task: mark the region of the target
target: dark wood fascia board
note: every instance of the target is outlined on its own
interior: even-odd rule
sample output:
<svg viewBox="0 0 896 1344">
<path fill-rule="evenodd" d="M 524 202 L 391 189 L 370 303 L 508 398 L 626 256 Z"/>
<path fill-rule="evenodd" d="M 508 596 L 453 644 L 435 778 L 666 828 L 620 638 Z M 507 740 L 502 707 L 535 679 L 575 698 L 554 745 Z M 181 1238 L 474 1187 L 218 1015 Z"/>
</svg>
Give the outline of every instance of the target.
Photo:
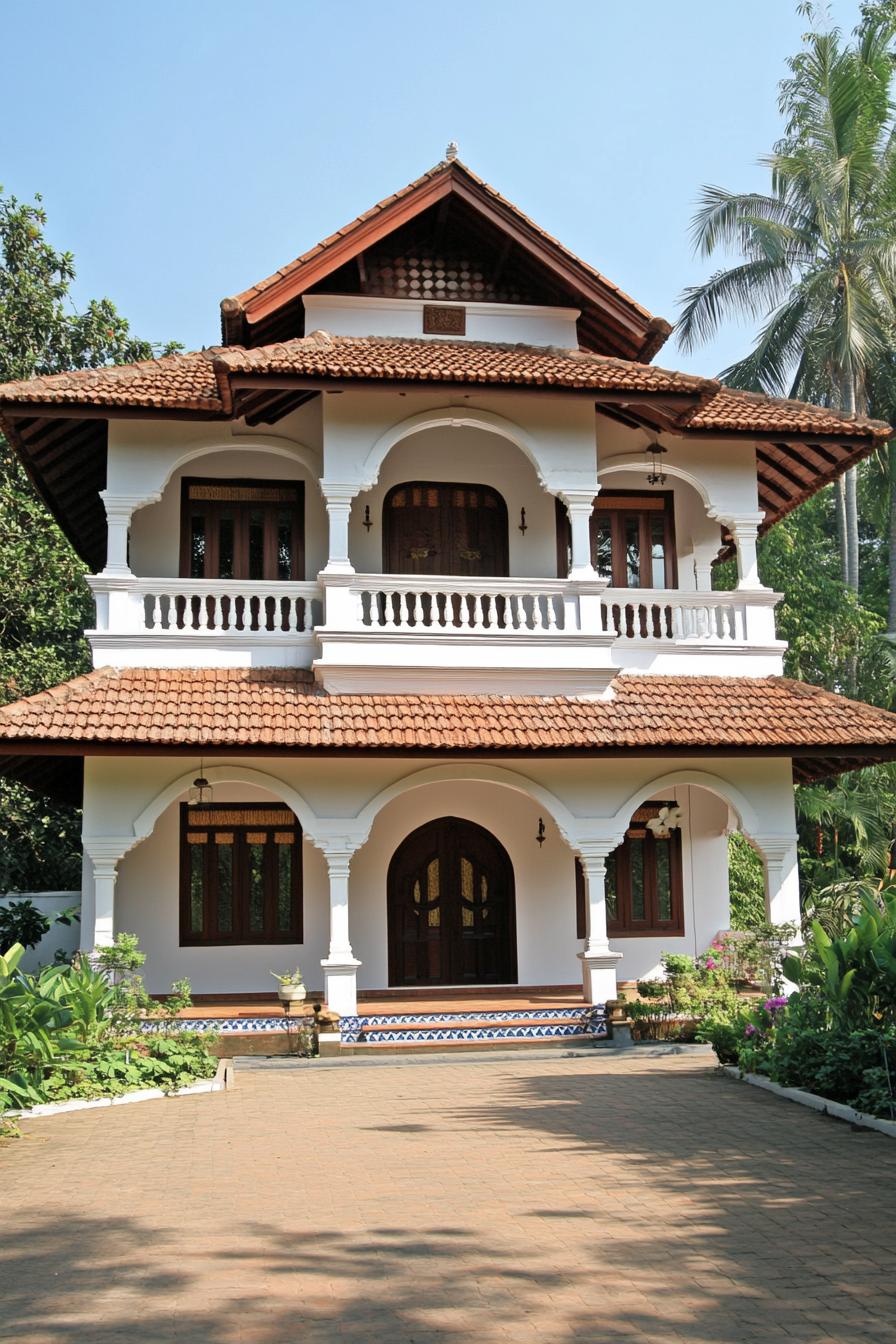
<svg viewBox="0 0 896 1344">
<path fill-rule="evenodd" d="M 514 209 L 491 197 L 476 184 L 451 168 L 351 228 L 344 236 L 322 248 L 318 255 L 297 266 L 270 284 L 263 292 L 244 301 L 238 308 L 232 307 L 234 300 L 225 300 L 221 308 L 228 333 L 237 330 L 240 320 L 253 327 L 298 294 L 306 292 L 322 279 L 439 201 L 452 194 L 548 268 L 561 282 L 605 309 L 629 339 L 635 353 L 655 344 L 658 350 L 672 328 L 662 319 L 656 319 L 602 280 L 550 238 L 519 218 Z"/>
<path fill-rule="evenodd" d="M 847 448 L 863 448 L 869 453 L 887 441 L 862 435 L 787 431 L 783 433 L 774 434 L 766 428 L 755 430 L 716 429 L 702 426 L 694 427 L 683 425 L 674 431 L 678 436 L 692 438 L 708 438 L 736 442 L 752 441 L 778 444 L 786 440 L 788 444 L 804 444 L 808 446 L 830 444 Z"/>
<path fill-rule="evenodd" d="M 260 293 L 241 303 L 242 313 L 248 324 L 255 325 L 299 293 L 303 293 L 357 255 L 359 251 L 365 251 L 453 191 L 452 175 L 447 171 L 422 184 L 413 192 L 378 211 L 368 218 L 357 223 L 342 237 L 321 248 L 318 254 L 290 270 L 269 285 Z"/>
<path fill-rule="evenodd" d="M 281 746 L 273 744 L 224 745 L 212 743 L 163 744 L 136 742 L 79 742 L 48 740 L 0 741 L 3 756 L 118 757 L 136 755 L 210 758 L 236 756 L 242 757 L 360 759 L 376 756 L 451 759 L 460 756 L 486 761 L 509 757 L 528 759 L 544 757 L 571 759 L 600 757 L 618 759 L 628 758 L 721 756 L 725 757 L 784 758 L 796 760 L 856 760 L 870 764 L 896 758 L 896 744 L 891 746 L 851 744 L 841 749 L 831 745 L 805 746 L 770 744 L 766 746 L 684 745 L 629 747 L 571 747 L 509 748 L 454 747 L 450 748 L 373 746 L 360 748 Z"/>
<path fill-rule="evenodd" d="M 0 405 L 0 430 L 16 451 L 16 455 L 29 481 L 77 555 L 91 568 L 101 568 L 104 561 L 97 565 L 98 554 L 85 553 L 83 536 L 78 536 L 78 529 L 72 525 L 74 521 L 71 509 L 62 510 L 53 493 L 48 490 L 42 475 L 36 468 L 29 448 L 16 431 L 14 421 L 6 417 Z"/>
<path fill-rule="evenodd" d="M 495 393 L 516 394 L 536 393 L 546 395 L 586 397 L 593 401 L 596 394 L 595 389 L 560 386 L 552 384 L 521 384 L 387 378 L 354 377 L 338 378 L 316 378 L 300 375 L 233 372 L 230 377 L 233 392 L 257 390 L 264 388 L 337 394 L 358 390 L 367 392 L 372 391 L 430 394 L 436 392 L 462 396 L 491 395 Z M 644 395 L 629 393 L 629 398 Z"/>
<path fill-rule="evenodd" d="M 60 419 L 154 419 L 207 421 L 226 420 L 230 418 L 224 410 L 218 411 L 180 408 L 123 406 L 119 405 L 42 403 L 7 402 L 0 402 L 0 421 L 25 418 Z"/>
<path fill-rule="evenodd" d="M 537 233 L 515 216 L 510 207 L 486 195 L 474 183 L 455 178 L 453 188 L 458 197 L 481 214 L 515 242 L 548 266 L 559 279 L 576 290 L 587 292 L 595 302 L 611 311 L 622 327 L 632 333 L 634 347 L 639 349 L 644 345 L 645 333 L 654 317 L 589 271 L 584 263 L 568 254 L 560 245 L 543 234 Z"/>
</svg>

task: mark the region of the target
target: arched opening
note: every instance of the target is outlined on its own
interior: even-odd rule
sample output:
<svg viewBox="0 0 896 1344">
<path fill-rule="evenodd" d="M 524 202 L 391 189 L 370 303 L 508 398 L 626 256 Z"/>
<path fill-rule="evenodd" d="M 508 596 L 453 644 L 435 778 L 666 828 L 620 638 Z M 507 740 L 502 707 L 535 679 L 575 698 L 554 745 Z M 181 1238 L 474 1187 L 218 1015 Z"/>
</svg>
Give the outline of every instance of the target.
<svg viewBox="0 0 896 1344">
<path fill-rule="evenodd" d="M 505 501 L 497 490 L 482 484 L 412 481 L 398 484 L 389 490 L 383 502 L 383 569 L 384 573 L 500 577 L 508 575 L 508 521 Z"/>
<path fill-rule="evenodd" d="M 389 865 L 387 881 L 389 984 L 395 986 L 512 984 L 517 982 L 514 873 L 508 852 L 488 830 L 468 820 L 445 815 L 416 828 L 397 848 Z"/>
</svg>

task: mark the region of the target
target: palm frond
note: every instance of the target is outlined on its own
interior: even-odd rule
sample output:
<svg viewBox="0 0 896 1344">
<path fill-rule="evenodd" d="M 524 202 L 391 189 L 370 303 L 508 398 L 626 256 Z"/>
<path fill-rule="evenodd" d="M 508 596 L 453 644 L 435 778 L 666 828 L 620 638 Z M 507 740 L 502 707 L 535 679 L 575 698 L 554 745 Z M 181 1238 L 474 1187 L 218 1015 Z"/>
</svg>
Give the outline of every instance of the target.
<svg viewBox="0 0 896 1344">
<path fill-rule="evenodd" d="M 676 328 L 680 347 L 687 352 L 713 335 L 724 316 L 737 313 L 750 317 L 760 316 L 777 306 L 786 295 L 792 283 L 792 270 L 786 262 L 773 262 L 762 259 L 749 261 L 741 265 L 717 272 L 703 284 L 686 289 L 681 298 L 682 312 Z"/>
</svg>

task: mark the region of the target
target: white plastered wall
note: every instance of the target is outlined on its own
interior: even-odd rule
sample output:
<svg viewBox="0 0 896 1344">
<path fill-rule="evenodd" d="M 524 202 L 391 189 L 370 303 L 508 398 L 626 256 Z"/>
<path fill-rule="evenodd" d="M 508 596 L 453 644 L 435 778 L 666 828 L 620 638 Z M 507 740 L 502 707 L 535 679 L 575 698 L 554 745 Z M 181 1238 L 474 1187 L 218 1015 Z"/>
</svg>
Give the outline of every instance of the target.
<svg viewBox="0 0 896 1344">
<path fill-rule="evenodd" d="M 378 573 L 383 569 L 382 534 L 383 501 L 389 489 L 403 482 L 416 480 L 482 484 L 496 489 L 504 499 L 508 512 L 509 570 L 510 577 L 549 578 L 557 576 L 555 501 L 540 485 L 533 465 L 520 449 L 506 439 L 479 428 L 442 426 L 417 433 L 400 441 L 386 456 L 376 486 L 358 496 L 352 511 L 349 532 L 349 549 L 352 563 L 359 572 Z M 519 527 L 522 508 L 526 511 L 527 532 L 521 534 Z M 369 530 L 364 526 L 364 509 L 369 506 L 371 526 Z"/>
<path fill-rule="evenodd" d="M 300 962 L 312 988 L 320 987 L 319 961 L 328 951 L 328 879 L 323 858 L 307 837 L 322 817 L 350 832 L 353 820 L 374 808 L 368 838 L 353 858 L 350 887 L 350 936 L 361 965 L 359 988 L 383 988 L 387 982 L 385 891 L 387 864 L 398 843 L 419 824 L 441 815 L 465 816 L 492 830 L 509 852 L 516 876 L 519 983 L 527 984 L 575 984 L 580 976 L 576 939 L 572 852 L 551 811 L 553 805 L 563 825 L 589 835 L 618 835 L 634 808 L 648 797 L 676 797 L 686 813 L 683 840 L 686 937 L 682 939 L 619 939 L 610 943 L 622 956 L 617 975 L 624 981 L 657 973 L 662 951 L 700 952 L 727 922 L 726 828 L 729 802 L 755 834 L 789 834 L 794 826 L 789 761 L 755 759 L 705 762 L 638 759 L 607 761 L 528 761 L 517 767 L 390 759 L 343 761 L 260 759 L 205 766 L 213 782 L 252 769 L 254 782 L 215 782 L 215 798 L 225 801 L 264 799 L 296 791 L 304 807 L 305 943 L 300 947 L 178 948 L 178 811 L 176 798 L 161 812 L 149 837 L 137 844 L 133 823 L 165 789 L 193 773 L 186 759 L 156 758 L 88 758 L 85 773 L 85 837 L 122 837 L 122 847 L 132 846 L 119 865 L 115 910 L 115 929 L 138 933 L 147 956 L 147 982 L 151 992 L 164 992 L 175 978 L 188 975 L 196 992 L 254 992 L 271 990 L 269 971 Z M 546 842 L 540 849 L 535 840 L 539 816 L 546 822 Z M 85 872 L 85 910 L 91 908 L 92 878 Z M 377 799 L 391 787 L 393 795 L 377 812 Z"/>
</svg>

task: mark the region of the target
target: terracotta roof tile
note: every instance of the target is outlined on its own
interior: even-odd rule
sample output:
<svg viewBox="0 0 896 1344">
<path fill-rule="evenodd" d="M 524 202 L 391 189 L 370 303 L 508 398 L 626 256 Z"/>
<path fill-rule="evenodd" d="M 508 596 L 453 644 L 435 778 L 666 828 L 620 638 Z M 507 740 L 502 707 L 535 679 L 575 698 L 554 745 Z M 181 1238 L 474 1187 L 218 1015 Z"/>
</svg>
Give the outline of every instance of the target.
<svg viewBox="0 0 896 1344">
<path fill-rule="evenodd" d="M 0 403 L 56 403 L 64 405 L 90 405 L 137 408 L 206 411 L 216 414 L 222 413 L 222 402 L 215 376 L 213 360 L 220 351 L 217 347 L 199 352 L 170 355 L 133 364 L 78 370 L 0 384 Z"/>
<path fill-rule="evenodd" d="M 281 375 L 331 380 L 370 380 L 552 388 L 559 390 L 629 391 L 650 394 L 691 393 L 700 403 L 683 412 L 682 428 L 695 431 L 755 433 L 758 437 L 824 435 L 885 441 L 893 432 L 885 423 L 799 402 L 721 388 L 715 380 L 576 349 L 417 338 L 334 336 L 318 331 L 306 337 L 256 348 L 222 347 L 127 365 L 69 372 L 0 385 L 0 408 L 24 407 L 38 403 L 195 412 L 218 416 L 231 413 L 230 375 Z"/>
<path fill-rule="evenodd" d="M 722 387 L 716 394 L 685 416 L 683 423 L 690 430 L 738 431 L 772 435 L 796 434 L 803 436 L 815 434 L 828 435 L 865 435 L 878 439 L 888 439 L 892 433 L 891 427 L 884 422 L 860 416 L 851 417 L 846 413 L 790 399 L 774 398 L 760 394 Z"/>
<path fill-rule="evenodd" d="M 257 750 L 268 746 L 300 751 L 536 751 L 594 752 L 627 750 L 758 749 L 775 754 L 847 755 L 861 748 L 896 756 L 896 715 L 784 678 L 665 677 L 622 675 L 615 680 L 611 699 L 597 700 L 534 696 L 325 694 L 318 689 L 309 673 L 287 669 L 103 669 L 0 709 L 0 741 L 9 752 L 28 744 L 76 743 L 86 751 L 101 744 L 214 747 Z"/>
<path fill-rule="evenodd" d="M 401 380 L 612 390 L 691 392 L 697 394 L 714 392 L 719 386 L 714 380 L 575 349 L 466 341 L 453 341 L 418 338 L 335 336 L 317 331 L 303 338 L 256 348 L 227 348 L 216 357 L 216 368 L 230 373 L 281 374 L 322 378 Z"/>
</svg>

